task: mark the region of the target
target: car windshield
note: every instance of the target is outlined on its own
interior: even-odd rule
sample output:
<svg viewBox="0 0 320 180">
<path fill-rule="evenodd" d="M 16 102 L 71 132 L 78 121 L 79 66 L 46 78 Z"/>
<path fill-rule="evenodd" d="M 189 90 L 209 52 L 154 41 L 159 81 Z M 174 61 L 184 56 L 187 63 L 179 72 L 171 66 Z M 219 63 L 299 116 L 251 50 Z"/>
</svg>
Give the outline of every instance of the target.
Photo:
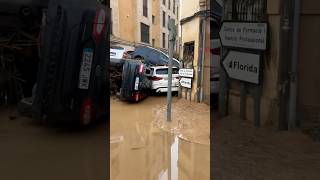
<svg viewBox="0 0 320 180">
<path fill-rule="evenodd" d="M 160 68 L 162 69 L 157 69 L 156 72 L 156 74 L 161 75 L 168 74 L 168 68 Z M 173 68 L 172 71 L 173 74 L 178 74 L 179 72 L 180 71 L 176 68 Z"/>
<path fill-rule="evenodd" d="M 160 60 L 163 62 L 168 62 L 168 57 L 165 55 L 161 53 L 160 54 Z"/>
</svg>

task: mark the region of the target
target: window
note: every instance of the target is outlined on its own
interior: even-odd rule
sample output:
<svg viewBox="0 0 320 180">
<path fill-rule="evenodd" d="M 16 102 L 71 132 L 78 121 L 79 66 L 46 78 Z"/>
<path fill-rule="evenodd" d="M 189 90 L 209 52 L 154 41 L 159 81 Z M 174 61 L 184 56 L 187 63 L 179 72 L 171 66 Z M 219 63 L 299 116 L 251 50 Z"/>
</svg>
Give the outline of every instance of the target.
<svg viewBox="0 0 320 180">
<path fill-rule="evenodd" d="M 155 17 L 156 16 L 152 15 L 152 24 L 155 24 Z"/>
<path fill-rule="evenodd" d="M 168 68 L 160 68 L 162 69 L 157 69 L 156 72 L 157 75 L 164 75 L 168 74 Z M 179 70 L 176 68 L 172 68 L 172 74 L 179 74 Z"/>
<path fill-rule="evenodd" d="M 163 10 L 163 27 L 166 27 L 166 14 Z"/>
<path fill-rule="evenodd" d="M 177 14 L 177 19 L 179 19 L 178 15 L 179 17 L 179 7 L 177 5 L 177 12 L 176 16 Z"/>
<path fill-rule="evenodd" d="M 155 39 L 152 39 L 152 46 L 155 47 Z"/>
<path fill-rule="evenodd" d="M 165 33 L 162 34 L 163 42 L 162 44 L 163 48 L 165 48 L 166 42 L 166 37 Z"/>
<path fill-rule="evenodd" d="M 149 26 L 143 23 L 141 23 L 141 42 L 148 43 L 149 43 Z"/>
<path fill-rule="evenodd" d="M 184 43 L 183 52 L 183 58 L 186 64 L 186 65 L 190 65 L 193 66 L 194 52 L 194 42 L 195 41 L 191 42 Z"/>
<path fill-rule="evenodd" d="M 173 0 L 173 13 L 175 13 L 175 7 L 176 9 L 175 4 L 176 3 L 175 0 Z"/>
<path fill-rule="evenodd" d="M 170 11 L 171 5 L 171 0 L 168 0 L 168 8 Z"/>
<path fill-rule="evenodd" d="M 143 16 L 148 17 L 148 0 L 143 0 Z"/>
<path fill-rule="evenodd" d="M 163 0 L 163 5 L 166 5 L 166 0 Z"/>
</svg>

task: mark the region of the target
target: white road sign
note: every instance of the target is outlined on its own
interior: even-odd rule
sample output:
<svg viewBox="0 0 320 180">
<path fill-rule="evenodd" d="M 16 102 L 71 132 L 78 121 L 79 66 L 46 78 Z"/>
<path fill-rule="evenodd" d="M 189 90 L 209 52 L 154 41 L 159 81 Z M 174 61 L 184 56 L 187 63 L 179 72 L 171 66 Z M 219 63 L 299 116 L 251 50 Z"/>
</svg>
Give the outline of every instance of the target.
<svg viewBox="0 0 320 180">
<path fill-rule="evenodd" d="M 191 78 L 183 78 L 183 76 L 180 80 L 180 83 L 182 87 L 191 88 L 192 86 L 192 82 Z"/>
<path fill-rule="evenodd" d="M 230 78 L 231 78 L 248 82 L 256 84 L 259 84 L 260 64 L 260 55 L 258 54 L 247 53 L 235 51 L 230 51 L 227 55 L 225 59 L 223 61 L 223 66 L 227 72 Z"/>
<path fill-rule="evenodd" d="M 192 69 L 180 69 L 179 72 L 179 76 L 184 77 L 188 77 L 193 78 L 194 74 L 194 70 Z"/>
<path fill-rule="evenodd" d="M 240 22 L 223 22 L 223 24 L 220 31 L 220 36 L 221 42 L 223 46 L 244 48 L 260 50 L 266 50 L 267 44 L 267 23 L 260 23 Z"/>
</svg>

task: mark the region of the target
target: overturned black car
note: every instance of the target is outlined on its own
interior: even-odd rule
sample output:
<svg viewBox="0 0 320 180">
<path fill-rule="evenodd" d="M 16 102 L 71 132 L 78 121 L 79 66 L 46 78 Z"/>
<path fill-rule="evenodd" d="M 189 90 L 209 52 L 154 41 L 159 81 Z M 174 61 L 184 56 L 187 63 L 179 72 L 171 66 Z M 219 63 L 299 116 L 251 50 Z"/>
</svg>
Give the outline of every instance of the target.
<svg viewBox="0 0 320 180">
<path fill-rule="evenodd" d="M 138 102 L 143 99 L 147 97 L 150 94 L 151 90 L 151 82 L 148 78 L 148 74 L 150 74 L 150 68 L 141 62 L 136 60 L 126 60 L 124 63 L 123 67 L 122 76 L 122 82 L 120 92 L 120 99 L 125 101 Z"/>
<path fill-rule="evenodd" d="M 33 109 L 43 118 L 49 122 L 57 123 L 58 122 L 86 125 L 91 124 L 104 115 L 108 105 L 107 98 L 107 63 L 105 60 L 107 56 L 106 47 L 107 43 L 106 34 L 107 34 L 106 27 L 108 17 L 106 6 L 98 5 L 95 0 L 82 0 L 78 1 L 66 0 L 51 0 L 49 4 L 44 31 L 41 56 L 39 67 L 37 83 L 33 105 Z"/>
</svg>

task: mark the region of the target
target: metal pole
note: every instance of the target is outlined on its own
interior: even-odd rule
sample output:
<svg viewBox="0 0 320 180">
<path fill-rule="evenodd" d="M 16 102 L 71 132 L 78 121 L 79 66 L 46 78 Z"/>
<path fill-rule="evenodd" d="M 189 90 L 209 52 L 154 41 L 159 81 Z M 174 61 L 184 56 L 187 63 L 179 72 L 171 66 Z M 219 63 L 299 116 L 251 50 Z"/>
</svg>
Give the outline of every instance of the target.
<svg viewBox="0 0 320 180">
<path fill-rule="evenodd" d="M 201 104 L 204 100 L 204 71 L 205 56 L 206 40 L 206 18 L 203 18 L 202 25 L 202 55 L 201 59 L 202 57 L 201 64 L 201 74 L 200 91 L 200 102 Z"/>
<path fill-rule="evenodd" d="M 245 120 L 246 110 L 246 93 L 247 95 L 246 85 L 243 83 L 241 83 L 241 87 L 240 100 L 240 118 L 243 120 Z"/>
<path fill-rule="evenodd" d="M 290 44 L 291 37 L 290 36 L 290 27 L 291 29 L 290 22 L 291 24 L 290 11 L 291 1 L 289 0 L 282 0 L 280 6 L 281 4 L 280 23 L 280 50 L 281 48 L 280 55 L 279 55 L 281 60 L 279 66 L 279 91 L 279 116 L 278 120 L 279 120 L 278 126 L 279 126 L 278 130 L 288 130 L 288 112 L 287 114 L 288 108 L 288 87 L 289 81 L 288 77 L 289 65 L 289 61 L 292 49 L 287 47 L 291 47 Z"/>
<path fill-rule="evenodd" d="M 291 68 L 290 81 L 289 101 L 288 116 L 288 128 L 289 130 L 295 128 L 296 124 L 296 117 L 297 89 L 297 71 L 299 44 L 299 37 L 300 17 L 300 0 L 294 0 L 294 9 L 293 30 L 293 37 L 292 58 Z"/>
<path fill-rule="evenodd" d="M 176 35 L 176 27 L 173 19 L 170 19 L 168 23 L 169 33 L 169 58 L 168 67 L 168 83 L 167 100 L 167 121 L 171 121 L 171 115 L 172 97 L 172 60 L 174 48 L 175 41 Z"/>
<path fill-rule="evenodd" d="M 261 90 L 262 90 L 260 85 L 255 87 L 254 88 L 254 123 L 255 127 L 260 127 L 260 114 L 261 108 L 260 110 L 261 102 Z"/>
<path fill-rule="evenodd" d="M 222 117 L 225 117 L 227 114 L 227 96 L 227 81 L 228 81 L 226 73 L 224 70 L 224 68 L 221 68 L 220 71 L 220 81 L 219 98 L 219 111 Z M 226 50 L 225 49 L 222 45 L 221 47 L 220 58 L 221 65 L 222 63 L 222 59 Z M 223 3 L 222 14 L 221 22 L 222 21 L 224 20 L 226 15 L 225 12 L 225 3 Z M 232 3 L 232 8 L 233 6 L 233 1 Z"/>
</svg>

